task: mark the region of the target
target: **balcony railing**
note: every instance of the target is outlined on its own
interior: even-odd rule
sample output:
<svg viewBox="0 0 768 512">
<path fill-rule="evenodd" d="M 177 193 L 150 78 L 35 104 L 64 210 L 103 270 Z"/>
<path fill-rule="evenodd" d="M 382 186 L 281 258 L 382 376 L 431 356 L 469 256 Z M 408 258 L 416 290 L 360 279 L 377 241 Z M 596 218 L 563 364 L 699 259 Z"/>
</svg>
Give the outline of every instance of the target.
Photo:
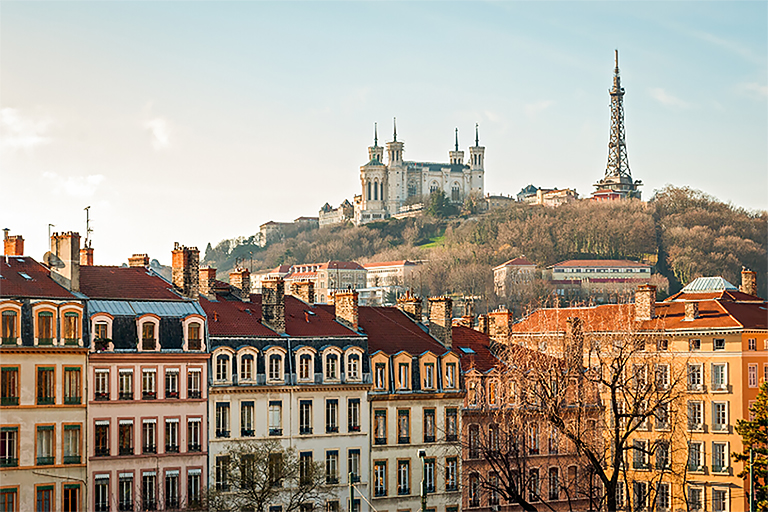
<svg viewBox="0 0 768 512">
<path fill-rule="evenodd" d="M 144 511 L 152 511 L 156 510 L 156 503 L 154 499 L 145 499 L 147 500 L 142 500 L 142 506 L 141 510 Z"/>
<path fill-rule="evenodd" d="M 97 401 L 108 401 L 110 400 L 110 396 L 109 392 L 95 392 L 94 395 L 94 400 Z"/>
<path fill-rule="evenodd" d="M 154 391 L 143 391 L 142 394 L 142 399 L 145 400 L 155 400 L 157 397 L 157 393 Z"/>
<path fill-rule="evenodd" d="M 133 400 L 133 392 L 120 392 L 119 395 L 119 399 L 122 400 Z"/>
<path fill-rule="evenodd" d="M 338 426 L 333 426 L 327 425 L 326 428 L 326 433 L 338 433 L 339 429 Z"/>
<path fill-rule="evenodd" d="M 197 390 L 189 390 L 187 394 L 189 399 L 200 399 L 201 397 L 201 391 Z"/>
<path fill-rule="evenodd" d="M 351 432 L 360 432 L 361 428 L 361 426 L 359 425 L 349 425 L 348 427 L 348 431 Z"/>
<path fill-rule="evenodd" d="M 406 486 L 399 486 L 398 489 L 398 495 L 406 495 L 410 494 L 410 488 Z"/>
<path fill-rule="evenodd" d="M 269 431 L 269 435 L 272 436 L 282 436 L 282 428 L 270 428 Z"/>
<path fill-rule="evenodd" d="M 300 435 L 308 435 L 312 434 L 312 427 L 308 427 L 304 426 L 306 427 L 300 427 Z"/>
<path fill-rule="evenodd" d="M 376 437 L 374 440 L 375 445 L 386 445 L 387 443 L 387 439 L 384 437 Z"/>
<path fill-rule="evenodd" d="M 142 342 L 142 350 L 147 351 L 152 351 L 156 350 L 156 340 L 152 339 L 143 339 Z"/>
<path fill-rule="evenodd" d="M 96 447 L 94 452 L 94 456 L 99 457 L 106 457 L 110 456 L 110 451 L 109 447 Z"/>
<path fill-rule="evenodd" d="M 106 339 L 95 339 L 94 342 L 94 348 L 96 352 L 102 352 L 108 350 L 110 340 Z"/>
<path fill-rule="evenodd" d="M 166 390 L 165 393 L 164 397 L 167 399 L 178 399 L 179 397 L 179 392 L 177 391 L 172 391 Z"/>
<path fill-rule="evenodd" d="M 134 451 L 133 446 L 120 446 L 119 449 L 119 455 L 134 455 Z"/>
<path fill-rule="evenodd" d="M 142 453 L 147 454 L 153 454 L 157 453 L 157 450 L 156 445 L 152 444 L 153 445 L 146 445 L 142 447 Z"/>
<path fill-rule="evenodd" d="M 337 476 L 326 476 L 326 484 L 338 484 L 339 480 Z"/>
<path fill-rule="evenodd" d="M 192 339 L 188 340 L 188 350 L 194 351 L 198 351 L 202 350 L 202 344 L 200 339 Z"/>
<path fill-rule="evenodd" d="M 254 430 L 252 429 L 241 428 L 241 436 L 244 437 L 253 437 L 254 435 Z"/>
<path fill-rule="evenodd" d="M 398 436 L 398 444 L 410 444 L 410 436 Z"/>
<path fill-rule="evenodd" d="M 166 510 L 171 509 L 175 509 L 179 507 L 179 503 L 180 503 L 178 498 L 166 498 L 165 501 L 165 506 Z"/>
<path fill-rule="evenodd" d="M 165 448 L 165 453 L 179 453 L 179 448 L 178 444 L 174 444 L 172 445 L 166 445 Z"/>
<path fill-rule="evenodd" d="M 55 462 L 55 458 L 52 456 L 38 456 L 37 459 L 37 465 L 41 466 L 42 465 L 53 465 Z"/>
<path fill-rule="evenodd" d="M 375 490 L 375 496 L 378 497 L 386 496 L 386 489 L 378 487 Z"/>
<path fill-rule="evenodd" d="M 435 442 L 435 436 L 433 435 L 425 435 L 424 438 L 424 442 L 427 443 L 431 443 Z"/>
<path fill-rule="evenodd" d="M 71 396 L 67 397 L 64 397 L 64 404 L 68 405 L 72 405 L 81 404 L 82 400 L 83 399 L 79 396 Z"/>
<path fill-rule="evenodd" d="M 64 341 L 65 346 L 74 346 L 78 345 L 78 339 L 76 338 L 65 338 Z"/>
<path fill-rule="evenodd" d="M 53 345 L 53 338 L 38 338 L 38 345 Z"/>
<path fill-rule="evenodd" d="M 64 455 L 63 460 L 64 464 L 79 464 L 81 463 L 81 459 L 80 455 Z"/>
<path fill-rule="evenodd" d="M 51 405 L 55 404 L 55 397 L 51 396 L 38 396 L 37 399 L 37 404 L 40 405 Z"/>
<path fill-rule="evenodd" d="M 220 429 L 216 429 L 216 436 L 217 438 L 228 437 L 230 436 L 230 431 L 228 430 Z"/>
<path fill-rule="evenodd" d="M 446 434 L 446 442 L 454 442 L 458 441 L 458 438 L 457 434 Z"/>
<path fill-rule="evenodd" d="M 120 501 L 119 506 L 119 508 L 120 512 L 129 512 L 133 511 L 133 505 L 132 501 Z"/>
<path fill-rule="evenodd" d="M 188 452 L 200 452 L 201 450 L 201 445 L 198 443 L 189 443 L 188 446 Z"/>
<path fill-rule="evenodd" d="M 19 397 L 2 397 L 0 400 L 0 405 L 5 406 L 15 406 L 19 404 Z"/>
<path fill-rule="evenodd" d="M 2 457 L 4 458 L 0 458 L 0 467 L 17 467 L 18 465 L 18 458 L 12 457 Z"/>
<path fill-rule="evenodd" d="M 2 345 L 17 345 L 17 341 L 16 337 L 3 337 L 2 340 Z"/>
</svg>

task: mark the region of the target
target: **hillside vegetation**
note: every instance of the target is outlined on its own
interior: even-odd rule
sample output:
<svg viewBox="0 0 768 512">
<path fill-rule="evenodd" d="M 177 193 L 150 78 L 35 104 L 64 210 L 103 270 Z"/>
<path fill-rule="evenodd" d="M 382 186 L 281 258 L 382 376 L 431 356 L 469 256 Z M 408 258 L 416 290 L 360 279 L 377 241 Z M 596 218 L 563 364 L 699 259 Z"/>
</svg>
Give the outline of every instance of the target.
<svg viewBox="0 0 768 512">
<path fill-rule="evenodd" d="M 657 271 L 669 279 L 671 293 L 698 276 L 719 275 L 738 286 L 742 265 L 758 272 L 758 290 L 765 298 L 767 284 L 768 215 L 765 211 L 753 212 L 724 203 L 698 190 L 666 186 L 647 203 L 636 200 L 606 203 L 578 202 L 555 208 L 517 204 L 482 215 L 445 218 L 430 216 L 373 223 L 358 227 L 344 226 L 287 233 L 282 240 L 262 249 L 254 244 L 254 237 L 223 241 L 213 248 L 209 243 L 203 262 L 219 268 L 221 279 L 238 262 L 255 270 L 269 269 L 281 264 L 317 262 L 332 260 L 354 260 L 361 263 L 404 259 L 427 260 L 418 288 L 421 294 L 459 293 L 491 296 L 493 287 L 491 267 L 522 254 L 542 267 L 567 259 L 623 259 L 642 260 L 655 265 Z"/>
</svg>

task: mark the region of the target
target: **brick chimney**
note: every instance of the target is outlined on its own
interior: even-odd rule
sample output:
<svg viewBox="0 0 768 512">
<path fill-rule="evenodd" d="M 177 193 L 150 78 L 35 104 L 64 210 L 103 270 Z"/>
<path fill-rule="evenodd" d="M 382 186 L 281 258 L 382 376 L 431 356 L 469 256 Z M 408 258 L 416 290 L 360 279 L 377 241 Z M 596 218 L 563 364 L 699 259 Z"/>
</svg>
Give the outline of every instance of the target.
<svg viewBox="0 0 768 512">
<path fill-rule="evenodd" d="M 24 238 L 20 235 L 9 236 L 9 232 L 10 230 L 6 228 L 4 231 L 4 254 L 8 256 L 24 256 Z"/>
<path fill-rule="evenodd" d="M 584 358 L 583 353 L 584 347 L 583 322 L 581 318 L 577 317 L 568 317 L 566 321 L 566 330 L 564 352 L 565 359 L 570 368 L 578 368 L 582 367 Z"/>
<path fill-rule="evenodd" d="M 513 313 L 504 307 L 498 309 L 489 313 L 488 314 L 488 333 L 490 338 L 499 343 L 505 343 L 508 341 L 510 334 L 510 326 L 513 320 Z"/>
<path fill-rule="evenodd" d="M 57 261 L 51 267 L 52 272 L 51 277 L 58 283 L 70 290 L 79 292 L 80 264 L 80 235 L 76 232 L 61 233 L 63 234 L 54 233 L 51 237 L 51 254 L 57 257 Z"/>
<path fill-rule="evenodd" d="M 150 262 L 149 256 L 146 254 L 133 254 L 128 260 L 129 267 L 148 267 Z"/>
<path fill-rule="evenodd" d="M 475 329 L 480 332 L 484 334 L 488 335 L 489 331 L 489 320 L 487 315 L 481 315 L 478 315 L 477 322 Z"/>
<path fill-rule="evenodd" d="M 172 254 L 172 282 L 175 289 L 184 296 L 193 299 L 197 299 L 199 295 L 199 250 L 195 247 L 185 247 L 176 242 Z"/>
<path fill-rule="evenodd" d="M 422 322 L 422 299 L 408 292 L 397 299 L 397 308 L 410 316 L 415 322 Z"/>
<path fill-rule="evenodd" d="M 285 321 L 285 307 L 284 280 L 280 278 L 270 278 L 262 281 L 262 322 L 271 329 L 278 333 L 285 333 L 286 328 Z"/>
<path fill-rule="evenodd" d="M 90 247 L 85 247 L 80 250 L 80 266 L 94 266 L 94 249 Z"/>
<path fill-rule="evenodd" d="M 452 346 L 452 300 L 448 297 L 443 296 L 439 297 L 433 297 L 429 298 L 429 332 L 442 343 L 445 347 L 450 349 Z"/>
<path fill-rule="evenodd" d="M 638 287 L 635 293 L 635 321 L 646 321 L 655 318 L 656 286 L 645 284 Z"/>
<path fill-rule="evenodd" d="M 755 296 L 757 295 L 756 276 L 756 272 L 747 269 L 743 266 L 741 273 L 741 280 L 740 291 L 743 293 Z"/>
<path fill-rule="evenodd" d="M 291 284 L 291 295 L 292 295 L 300 299 L 306 303 L 311 305 L 315 303 L 315 296 L 314 283 L 311 281 L 299 281 Z"/>
<path fill-rule="evenodd" d="M 685 301 L 685 314 L 684 321 L 691 321 L 697 319 L 699 316 L 699 303 L 695 301 Z"/>
<path fill-rule="evenodd" d="M 229 273 L 229 281 L 233 294 L 239 296 L 244 301 L 250 301 L 250 271 L 246 268 L 238 267 Z"/>
<path fill-rule="evenodd" d="M 200 295 L 211 296 L 213 295 L 213 291 L 214 283 L 216 280 L 217 269 L 206 266 L 199 268 L 199 291 Z"/>
<path fill-rule="evenodd" d="M 341 291 L 336 291 L 334 298 L 334 304 L 336 320 L 348 326 L 357 332 L 358 326 L 358 293 L 353 290 L 345 290 Z"/>
<path fill-rule="evenodd" d="M 474 325 L 474 302 L 471 300 L 464 302 L 464 313 L 461 319 L 461 324 L 471 329 Z"/>
</svg>

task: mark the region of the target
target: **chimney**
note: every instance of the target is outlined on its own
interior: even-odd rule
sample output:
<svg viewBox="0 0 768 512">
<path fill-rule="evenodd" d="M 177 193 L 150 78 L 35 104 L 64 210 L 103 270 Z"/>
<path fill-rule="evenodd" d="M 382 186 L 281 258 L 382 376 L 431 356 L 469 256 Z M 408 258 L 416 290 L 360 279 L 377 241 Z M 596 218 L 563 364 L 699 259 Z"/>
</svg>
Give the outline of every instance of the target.
<svg viewBox="0 0 768 512">
<path fill-rule="evenodd" d="M 216 277 L 217 269 L 206 266 L 199 268 L 199 294 L 207 296 L 212 296 L 214 283 L 216 281 Z"/>
<path fill-rule="evenodd" d="M 582 368 L 584 358 L 583 353 L 584 347 L 583 322 L 581 318 L 577 317 L 568 317 L 566 321 L 566 330 L 564 352 L 565 360 L 570 369 L 578 368 Z"/>
<path fill-rule="evenodd" d="M 452 346 L 452 300 L 448 297 L 443 296 L 439 297 L 433 297 L 429 298 L 429 332 L 442 343 L 445 347 L 450 349 Z"/>
<path fill-rule="evenodd" d="M 94 251 L 92 247 L 87 247 L 80 250 L 80 266 L 94 266 Z"/>
<path fill-rule="evenodd" d="M 477 323 L 476 330 L 488 336 L 489 330 L 489 320 L 487 315 L 481 315 L 478 315 L 478 319 Z"/>
<path fill-rule="evenodd" d="M 646 321 L 655 318 L 656 286 L 645 284 L 638 287 L 635 293 L 635 321 Z"/>
<path fill-rule="evenodd" d="M 276 332 L 281 334 L 285 333 L 286 328 L 285 321 L 285 308 L 284 281 L 280 278 L 270 278 L 262 281 L 262 322 Z"/>
<path fill-rule="evenodd" d="M 756 276 L 756 272 L 747 269 L 743 266 L 741 273 L 741 280 L 740 291 L 743 293 L 755 296 L 757 295 Z"/>
<path fill-rule="evenodd" d="M 238 267 L 229 273 L 229 282 L 234 294 L 240 297 L 243 301 L 250 302 L 250 271 L 246 268 Z"/>
<path fill-rule="evenodd" d="M 291 285 L 291 295 L 292 295 L 311 305 L 315 303 L 315 296 L 314 283 L 311 281 L 301 281 L 295 282 Z"/>
<path fill-rule="evenodd" d="M 172 282 L 175 289 L 184 296 L 193 299 L 197 299 L 199 295 L 199 250 L 195 247 L 185 247 L 176 242 L 172 254 Z"/>
<path fill-rule="evenodd" d="M 471 300 L 465 301 L 464 306 L 464 314 L 461 320 L 461 324 L 471 329 L 474 325 L 474 302 Z"/>
<path fill-rule="evenodd" d="M 350 327 L 356 332 L 358 329 L 358 292 L 351 290 L 336 291 L 334 298 L 334 304 L 336 320 Z"/>
<path fill-rule="evenodd" d="M 7 256 L 24 256 L 24 238 L 20 235 L 9 236 L 9 231 L 10 231 L 7 227 L 4 231 L 4 254 Z"/>
<path fill-rule="evenodd" d="M 149 258 L 147 254 L 133 254 L 134 255 L 128 258 L 129 267 L 149 267 Z"/>
<path fill-rule="evenodd" d="M 397 299 L 397 308 L 410 316 L 415 322 L 422 322 L 422 299 L 408 292 L 406 294 Z"/>
<path fill-rule="evenodd" d="M 488 333 L 490 338 L 499 343 L 506 343 L 508 340 L 511 332 L 510 327 L 513 320 L 513 313 L 504 307 L 501 307 L 495 311 L 488 313 Z"/>
<path fill-rule="evenodd" d="M 685 321 L 691 321 L 699 317 L 699 303 L 695 301 L 685 301 Z"/>
<path fill-rule="evenodd" d="M 51 253 L 59 259 L 60 263 L 52 265 L 51 270 L 52 270 L 51 277 L 58 283 L 72 291 L 79 292 L 80 262 L 80 237 L 79 233 L 73 232 L 61 233 L 63 234 L 54 233 L 51 237 Z"/>
</svg>

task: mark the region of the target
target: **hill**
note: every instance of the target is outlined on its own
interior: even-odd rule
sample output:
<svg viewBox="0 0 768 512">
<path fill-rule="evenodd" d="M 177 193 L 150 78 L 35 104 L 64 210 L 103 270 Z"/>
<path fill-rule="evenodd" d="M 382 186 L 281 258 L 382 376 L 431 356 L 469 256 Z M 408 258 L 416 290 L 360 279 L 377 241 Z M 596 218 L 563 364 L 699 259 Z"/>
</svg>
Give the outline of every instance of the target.
<svg viewBox="0 0 768 512">
<path fill-rule="evenodd" d="M 352 225 L 292 232 L 264 249 L 255 244 L 255 236 L 222 241 L 215 247 L 208 245 L 203 262 L 219 269 L 220 277 L 225 281 L 228 272 L 238 262 L 255 270 L 273 268 L 277 265 L 335 260 L 354 260 L 362 263 L 403 259 L 428 260 L 420 285 L 422 294 L 460 293 L 491 296 L 493 288 L 491 267 L 522 254 L 542 267 L 567 259 L 629 259 L 650 262 L 670 283 L 670 294 L 700 275 L 720 275 L 738 286 L 742 265 L 758 272 L 758 291 L 765 298 L 767 287 L 768 212 L 753 212 L 722 202 L 703 192 L 685 187 L 666 186 L 647 203 L 636 200 L 600 203 L 581 201 L 554 208 L 516 204 L 481 215 L 442 218 L 430 216 L 373 223 L 358 227 Z"/>
</svg>

